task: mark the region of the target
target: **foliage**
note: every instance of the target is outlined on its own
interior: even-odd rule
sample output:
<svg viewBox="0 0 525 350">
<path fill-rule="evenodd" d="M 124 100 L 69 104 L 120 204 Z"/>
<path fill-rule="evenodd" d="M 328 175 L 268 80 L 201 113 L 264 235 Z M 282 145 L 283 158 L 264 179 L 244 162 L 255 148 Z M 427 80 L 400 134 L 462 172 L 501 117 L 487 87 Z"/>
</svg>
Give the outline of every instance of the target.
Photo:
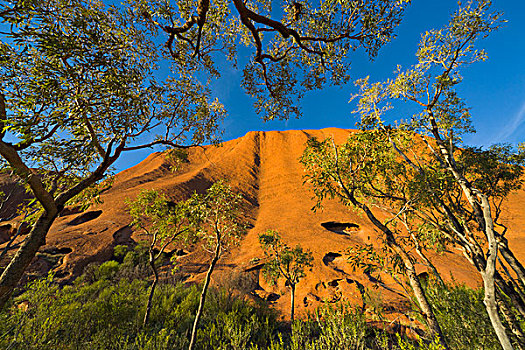
<svg viewBox="0 0 525 350">
<path fill-rule="evenodd" d="M 319 345 L 316 347 L 320 350 L 339 349 L 361 349 L 365 347 L 367 334 L 370 330 L 366 323 L 365 317 L 361 311 L 348 305 L 341 304 L 334 307 L 328 304 L 319 309 L 316 316 L 316 320 L 320 328 L 320 333 L 317 341 Z"/>
<path fill-rule="evenodd" d="M 149 259 L 149 264 L 154 275 L 153 281 L 148 298 L 144 320 L 144 325 L 148 322 L 154 295 L 155 289 L 159 279 L 158 271 L 156 266 L 157 262 L 162 256 L 165 250 L 169 244 L 185 242 L 186 244 L 193 238 L 191 225 L 193 221 L 187 203 L 182 201 L 175 203 L 169 202 L 164 194 L 154 190 L 145 190 L 140 193 L 134 201 L 128 202 L 128 209 L 133 220 L 132 224 L 144 231 L 150 236 L 150 242 L 148 251 Z"/>
<path fill-rule="evenodd" d="M 486 36 L 501 25 L 500 14 L 491 9 L 490 1 L 479 0 L 463 5 L 452 15 L 449 25 L 443 29 L 426 32 L 422 37 L 417 55 L 418 63 L 407 70 L 398 69 L 395 78 L 382 83 L 370 83 L 368 78 L 356 81 L 361 91 L 353 97 L 358 99 L 361 133 L 354 135 L 343 146 L 337 146 L 330 140 L 321 141 L 310 140 L 302 160 L 308 171 L 307 180 L 313 184 L 319 207 L 325 197 L 338 197 L 345 203 L 362 210 L 383 233 L 385 246 L 394 254 L 389 263 L 407 276 L 423 313 L 428 315 L 433 310 L 425 305 L 425 297 L 414 276 L 412 251 L 424 262 L 439 279 L 439 274 L 424 252 L 429 249 L 439 251 L 451 244 L 459 245 L 482 276 L 485 289 L 485 305 L 496 333 L 505 349 L 511 349 L 510 340 L 499 317 L 496 301 L 512 300 L 503 313 L 510 328 L 523 344 L 524 338 L 518 320 L 525 314 L 521 299 L 523 295 L 521 288 L 507 281 L 513 278 L 506 265 L 502 266 L 506 279 L 496 269 L 496 263 L 507 264 L 524 284 L 525 270 L 513 254 L 504 235 L 507 229 L 499 220 L 503 201 L 509 192 L 521 187 L 523 153 L 505 145 L 495 146 L 486 151 L 472 148 L 461 149 L 461 134 L 472 131 L 469 110 L 456 93 L 455 86 L 461 82 L 460 70 L 462 66 L 486 59 L 486 54 L 474 46 L 476 40 Z M 386 124 L 385 117 L 396 99 L 414 102 L 422 109 L 407 120 L 398 121 L 395 127 Z M 368 270 L 384 265 L 385 248 L 379 255 L 369 245 L 352 251 L 359 254 L 352 261 Z M 371 208 L 387 217 L 382 223 Z M 506 262 L 496 260 L 499 248 Z"/>
<path fill-rule="evenodd" d="M 292 323 L 294 320 L 295 298 L 295 290 L 296 286 L 302 278 L 306 276 L 305 268 L 312 267 L 313 256 L 310 251 L 305 251 L 298 245 L 292 249 L 285 244 L 283 244 L 277 231 L 269 230 L 265 233 L 259 234 L 259 241 L 267 258 L 263 268 L 263 276 L 272 284 L 276 284 L 279 278 L 283 277 L 285 280 L 285 285 L 291 289 L 291 310 L 290 315 Z"/>
<path fill-rule="evenodd" d="M 202 243 L 204 249 L 211 253 L 217 253 L 219 257 L 232 246 L 236 245 L 240 237 L 245 231 L 245 226 L 242 221 L 241 214 L 242 203 L 244 202 L 243 197 L 239 194 L 235 193 L 230 186 L 223 181 L 217 181 L 202 194 L 195 193 L 188 201 L 189 211 L 188 215 L 192 215 L 195 219 L 196 235 Z"/>
<path fill-rule="evenodd" d="M 443 329 L 449 345 L 454 349 L 501 349 L 498 343 L 483 304 L 483 290 L 479 289 L 471 289 L 463 285 L 456 285 L 450 284 L 444 285 L 436 284 L 434 280 L 430 279 L 425 289 L 436 311 L 436 315 Z"/>
<path fill-rule="evenodd" d="M 159 245 L 159 250 L 155 255 L 160 257 L 167 245 L 176 242 L 187 244 L 194 242 L 192 226 L 192 220 L 188 201 L 171 202 L 165 194 L 154 190 L 142 190 L 135 200 L 127 201 L 128 207 L 128 211 L 133 220 L 131 225 L 145 232 L 151 239 L 151 250 Z"/>
<path fill-rule="evenodd" d="M 287 285 L 294 286 L 304 277 L 306 276 L 305 269 L 312 266 L 313 257 L 311 251 L 305 251 L 298 245 L 292 249 L 281 241 L 280 235 L 277 231 L 270 230 L 259 235 L 259 241 L 267 258 L 263 268 L 263 273 L 266 279 L 272 284 L 276 284 L 281 277 L 285 279 Z"/>
<path fill-rule="evenodd" d="M 174 63 L 188 69 L 199 70 L 205 76 L 219 76 L 224 69 L 236 68 L 239 62 L 244 65 L 242 85 L 247 93 L 255 98 L 254 109 L 268 119 L 287 119 L 301 114 L 298 101 L 309 91 L 320 89 L 326 85 L 339 85 L 348 81 L 349 57 L 351 51 L 362 49 L 372 58 L 376 56 L 381 46 L 388 42 L 395 36 L 394 30 L 400 22 L 405 8 L 410 1 L 404 0 L 339 1 L 327 0 L 316 2 L 305 1 L 277 4 L 270 1 L 252 1 L 248 3 L 237 0 L 224 0 L 211 2 L 207 0 L 181 1 L 161 1 L 129 0 L 139 18 L 153 31 L 161 31 Z M 246 52 L 246 46 L 253 50 L 253 56 L 248 60 L 239 59 L 238 52 Z M 224 64 L 223 56 L 229 61 Z"/>
<path fill-rule="evenodd" d="M 119 269 L 119 264 L 117 261 L 111 260 L 103 263 L 98 267 L 99 277 L 101 280 L 108 279 L 112 279 L 117 273 Z"/>
<path fill-rule="evenodd" d="M 173 172 L 177 172 L 181 168 L 184 163 L 188 163 L 189 162 L 188 158 L 188 154 L 187 150 L 178 148 L 174 148 L 167 150 L 165 153 L 165 159 L 168 163 L 170 165 L 172 173 Z"/>
<path fill-rule="evenodd" d="M 117 273 L 106 274 L 108 263 L 97 266 L 97 278 L 89 282 L 84 276 L 72 285 L 61 288 L 52 282 L 53 276 L 33 282 L 15 301 L 15 305 L 1 315 L 3 322 L 0 326 L 0 344 L 1 348 L 20 349 L 179 349 L 188 345 L 187 335 L 192 323 L 192 317 L 198 304 L 199 288 L 180 285 L 161 284 L 157 290 L 150 320 L 147 327 L 141 329 L 144 301 L 148 293 L 148 283 L 137 279 L 133 280 L 118 277 L 126 266 L 113 261 L 108 265 L 117 268 Z M 251 304 L 228 293 L 212 290 L 202 320 L 203 331 L 199 332 L 198 339 L 199 349 L 243 349 L 242 344 L 266 345 L 277 325 L 275 315 L 262 305 Z"/>
<path fill-rule="evenodd" d="M 444 243 L 440 236 L 418 216 L 424 202 L 418 190 L 421 186 L 421 180 L 418 172 L 400 160 L 396 148 L 411 149 L 415 146 L 415 136 L 410 133 L 396 133 L 401 140 L 395 149 L 389 141 L 389 134 L 382 131 L 372 130 L 352 134 L 343 145 L 336 145 L 332 138 L 320 141 L 314 138 L 308 140 L 306 148 L 300 160 L 305 167 L 305 182 L 311 184 L 317 199 L 316 208 L 322 208 L 322 201 L 335 198 L 347 206 L 364 214 L 379 231 L 380 244 L 360 244 L 347 249 L 348 260 L 354 269 L 358 268 L 367 274 L 373 274 L 380 284 L 384 276 L 391 277 L 404 290 L 405 294 L 427 318 L 430 338 L 441 332 L 421 285 L 415 267 L 416 258 L 420 258 L 439 279 L 439 274 L 426 254 L 426 250 L 433 249 L 440 250 Z"/>
<path fill-rule="evenodd" d="M 326 304 L 321 306 L 316 312 L 314 316 L 310 315 L 306 320 L 298 320 L 293 323 L 291 334 L 287 337 L 279 336 L 268 349 L 275 350 L 283 350 L 287 349 L 294 350 L 354 349 L 359 350 L 369 349 L 380 350 L 386 349 L 399 350 L 412 350 L 417 349 L 438 350 L 443 348 L 437 339 L 426 343 L 421 337 L 415 340 L 398 333 L 393 334 L 381 328 L 375 328 L 368 324 L 362 311 L 344 303 L 339 303 L 335 305 Z"/>
</svg>

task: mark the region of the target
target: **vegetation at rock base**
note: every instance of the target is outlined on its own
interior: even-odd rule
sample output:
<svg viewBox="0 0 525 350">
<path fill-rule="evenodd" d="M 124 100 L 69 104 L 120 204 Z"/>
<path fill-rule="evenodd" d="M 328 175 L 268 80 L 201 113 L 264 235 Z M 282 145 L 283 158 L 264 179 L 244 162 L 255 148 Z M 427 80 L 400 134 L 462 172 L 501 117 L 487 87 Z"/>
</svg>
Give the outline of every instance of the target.
<svg viewBox="0 0 525 350">
<path fill-rule="evenodd" d="M 134 247 L 118 246 L 115 250 L 115 259 L 99 265 L 90 265 L 84 274 L 71 285 L 60 287 L 52 281 L 53 275 L 31 283 L 24 292 L 17 296 L 0 315 L 0 347 L 7 349 L 149 349 L 182 349 L 188 346 L 195 313 L 199 303 L 200 287 L 186 285 L 169 278 L 163 278 L 156 289 L 149 322 L 143 326 L 144 308 L 150 285 L 144 277 L 150 275 L 148 257 L 149 243 L 145 242 Z M 206 301 L 196 339 L 196 349 L 291 349 L 392 349 L 396 350 L 423 349 L 440 349 L 439 342 L 414 339 L 386 328 L 390 322 L 374 325 L 367 322 L 365 312 L 345 303 L 325 304 L 313 314 L 290 325 L 279 321 L 276 313 L 264 302 L 229 288 L 219 290 L 211 288 Z M 432 285 L 425 286 L 451 348 L 465 350 L 474 348 L 500 349 L 491 328 L 482 326 L 491 324 L 482 307 L 483 292 L 461 287 L 444 286 L 437 288 Z M 170 264 L 167 256 L 159 265 Z"/>
</svg>

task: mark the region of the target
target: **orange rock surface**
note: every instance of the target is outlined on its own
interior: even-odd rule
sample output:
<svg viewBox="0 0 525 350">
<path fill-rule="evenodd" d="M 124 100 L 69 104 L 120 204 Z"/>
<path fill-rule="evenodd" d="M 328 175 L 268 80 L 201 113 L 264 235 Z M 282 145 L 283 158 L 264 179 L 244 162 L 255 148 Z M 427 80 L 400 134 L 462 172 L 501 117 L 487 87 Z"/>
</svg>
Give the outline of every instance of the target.
<svg viewBox="0 0 525 350">
<path fill-rule="evenodd" d="M 346 261 L 345 250 L 356 245 L 366 243 L 378 244 L 378 232 L 365 217 L 335 201 L 326 202 L 322 211 L 313 212 L 314 200 L 310 187 L 303 184 L 304 169 L 298 160 L 304 149 L 307 139 L 312 136 L 323 139 L 331 135 L 338 142 L 343 142 L 354 131 L 331 128 L 322 130 L 250 132 L 241 138 L 223 143 L 220 147 L 211 146 L 190 148 L 188 161 L 176 173 L 172 172 L 162 153 L 154 153 L 139 164 L 116 175 L 114 185 L 101 196 L 103 203 L 92 207 L 85 212 L 60 216 L 52 227 L 43 251 L 63 254 L 61 262 L 57 268 L 58 276 L 67 279 L 78 275 L 88 263 L 110 259 L 114 245 L 133 243 L 145 238 L 140 231 L 135 232 L 129 227 L 130 218 L 127 214 L 125 200 L 134 198 L 142 189 L 155 189 L 164 191 L 175 200 L 188 198 L 194 191 L 202 192 L 218 179 L 227 179 L 235 191 L 242 193 L 245 199 L 245 219 L 253 225 L 237 246 L 219 262 L 219 269 L 214 277 L 216 283 L 227 284 L 233 270 L 237 274 L 249 274 L 259 283 L 255 294 L 273 301 L 274 305 L 286 315 L 290 304 L 289 290 L 283 285 L 269 286 L 260 273 L 260 262 L 265 257 L 258 243 L 258 234 L 269 229 L 278 229 L 284 242 L 292 247 L 298 244 L 314 253 L 314 266 L 297 288 L 296 307 L 299 313 L 313 310 L 323 301 L 347 300 L 356 305 L 384 302 L 387 310 L 403 310 L 408 304 L 404 292 L 390 276 L 384 276 L 383 284 L 377 285 L 372 277 L 358 270 L 354 271 Z M 510 196 L 503 219 L 510 227 L 508 235 L 511 247 L 520 260 L 525 259 L 525 191 L 521 190 Z M 455 280 L 474 286 L 479 285 L 479 276 L 457 250 L 431 255 L 433 261 L 446 280 L 453 274 Z M 202 279 L 210 257 L 197 246 L 178 261 L 189 277 L 189 281 Z M 363 300 L 363 292 L 368 292 L 370 296 Z M 426 269 L 421 265 L 417 265 L 421 272 Z"/>
</svg>

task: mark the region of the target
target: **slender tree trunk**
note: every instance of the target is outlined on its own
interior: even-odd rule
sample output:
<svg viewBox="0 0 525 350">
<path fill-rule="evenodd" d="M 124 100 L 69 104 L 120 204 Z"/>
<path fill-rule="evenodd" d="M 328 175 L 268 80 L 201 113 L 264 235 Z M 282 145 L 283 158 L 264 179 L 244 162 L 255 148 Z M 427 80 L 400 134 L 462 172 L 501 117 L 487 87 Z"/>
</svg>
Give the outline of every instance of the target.
<svg viewBox="0 0 525 350">
<path fill-rule="evenodd" d="M 42 213 L 25 240 L 20 247 L 17 252 L 3 272 L 0 278 L 0 310 L 2 310 L 4 306 L 9 299 L 14 289 L 15 289 L 23 275 L 27 267 L 31 262 L 40 247 L 45 244 L 46 235 L 55 219 L 58 214 L 57 210 L 54 212 L 47 212 Z"/>
<path fill-rule="evenodd" d="M 211 278 L 212 273 L 216 264 L 219 260 L 220 250 L 221 248 L 219 243 L 217 245 L 214 256 L 211 262 L 205 278 L 204 284 L 202 288 L 199 304 L 196 316 L 194 322 L 190 341 L 189 350 L 193 350 L 195 347 L 196 337 L 198 325 L 204 306 L 207 290 L 209 286 Z"/>
<path fill-rule="evenodd" d="M 150 252 L 149 263 L 153 271 L 154 275 L 154 277 L 152 285 L 151 285 L 147 304 L 144 318 L 143 323 L 143 327 L 145 327 L 148 322 L 152 306 L 152 302 L 154 294 L 155 289 L 158 282 L 158 273 L 157 269 L 155 265 L 155 261 L 153 252 L 150 248 Z"/>
<path fill-rule="evenodd" d="M 487 196 L 480 194 L 481 205 L 485 225 L 484 229 L 486 234 L 488 246 L 487 259 L 486 267 L 482 274 L 485 292 L 484 304 L 485 304 L 490 319 L 499 341 L 504 350 L 509 350 L 513 349 L 512 345 L 499 316 L 496 301 L 496 284 L 495 280 L 498 245 L 494 232 L 493 223 L 490 207 Z"/>
<path fill-rule="evenodd" d="M 294 314 L 295 306 L 294 308 L 295 296 L 295 284 L 291 284 L 290 287 L 291 285 L 291 320 L 292 324 L 294 320 Z"/>
<path fill-rule="evenodd" d="M 482 274 L 484 286 L 484 302 L 489 318 L 501 345 L 504 350 L 513 350 L 512 346 L 509 339 L 504 326 L 501 321 L 499 316 L 496 302 L 495 293 L 494 280 L 489 278 L 491 277 L 487 273 Z"/>
<path fill-rule="evenodd" d="M 484 291 L 485 295 L 484 302 L 492 324 L 501 345 L 504 350 L 509 350 L 513 349 L 507 334 L 499 316 L 496 301 L 495 275 L 496 269 L 496 261 L 498 250 L 498 242 L 496 240 L 496 235 L 489 201 L 487 196 L 474 188 L 466 178 L 457 169 L 452 149 L 449 149 L 445 144 L 439 132 L 439 127 L 431 109 L 427 107 L 427 111 L 431 125 L 433 134 L 448 171 L 453 175 L 470 205 L 474 213 L 476 221 L 486 236 L 488 247 L 486 266 L 481 273 L 484 285 Z"/>
<path fill-rule="evenodd" d="M 444 348 L 449 349 L 441 329 L 429 302 L 422 287 L 419 279 L 416 273 L 415 268 L 409 256 L 401 247 L 397 246 L 397 250 L 404 262 L 409 283 L 414 293 L 416 299 L 428 325 L 429 329 L 433 334 L 438 336 L 441 343 Z"/>
<path fill-rule="evenodd" d="M 520 324 L 505 301 L 503 300 L 504 296 L 501 296 L 499 292 L 497 295 L 497 301 L 499 309 L 502 313 L 509 327 L 518 340 L 517 348 L 520 350 L 525 350 L 525 334 L 524 334 Z"/>
<path fill-rule="evenodd" d="M 498 242 L 498 246 L 502 256 L 509 265 L 515 272 L 520 282 L 522 288 L 525 288 L 525 268 L 514 255 L 512 251 L 508 247 L 508 242 L 506 238 L 500 235 L 497 238 Z"/>
</svg>

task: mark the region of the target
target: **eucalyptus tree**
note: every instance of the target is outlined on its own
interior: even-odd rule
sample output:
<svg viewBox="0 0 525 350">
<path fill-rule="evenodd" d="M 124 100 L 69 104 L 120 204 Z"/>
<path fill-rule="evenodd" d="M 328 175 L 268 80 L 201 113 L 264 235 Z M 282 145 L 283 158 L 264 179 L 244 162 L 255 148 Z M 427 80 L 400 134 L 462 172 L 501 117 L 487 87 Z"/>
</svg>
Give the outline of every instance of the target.
<svg viewBox="0 0 525 350">
<path fill-rule="evenodd" d="M 223 181 L 217 181 L 211 187 L 207 189 L 205 194 L 195 194 L 189 199 L 187 204 L 189 209 L 188 213 L 193 219 L 197 239 L 201 241 L 203 249 L 212 255 L 202 288 L 198 308 L 193 325 L 189 350 L 195 349 L 198 325 L 203 312 L 207 293 L 211 280 L 212 274 L 219 260 L 232 246 L 236 245 L 242 233 L 245 233 L 245 226 L 241 219 L 242 211 L 241 213 L 242 206 L 245 202 L 240 194 L 235 193 L 228 184 Z"/>
<path fill-rule="evenodd" d="M 284 119 L 302 115 L 297 102 L 309 91 L 319 89 L 326 85 L 339 85 L 348 82 L 351 52 L 362 48 L 372 58 L 376 56 L 381 46 L 390 41 L 394 36 L 394 30 L 401 20 L 405 8 L 410 0 L 357 0 L 285 1 L 255 0 L 246 2 L 241 0 L 193 0 L 189 1 L 151 0 L 129 0 L 150 27 L 165 34 L 166 44 L 174 62 L 185 62 L 192 58 L 194 64 L 210 74 L 218 76 L 224 66 L 237 68 L 239 62 L 244 65 L 242 85 L 247 93 L 255 99 L 255 110 L 267 119 L 279 118 Z M 246 46 L 254 51 L 248 62 L 238 57 L 247 51 Z M 218 51 L 223 52 L 229 62 L 217 64 Z"/>
<path fill-rule="evenodd" d="M 451 243 L 461 246 L 465 256 L 481 275 L 484 288 L 484 302 L 490 319 L 499 341 L 504 349 L 512 349 L 511 341 L 498 312 L 498 307 L 505 317 L 507 324 L 518 340 L 517 346 L 524 347 L 525 343 L 519 320 L 524 318 L 524 268 L 512 252 L 505 237 L 507 228 L 500 223 L 501 203 L 511 191 L 520 188 L 524 156 L 523 147 L 517 150 L 504 146 L 495 146 L 486 151 L 465 147 L 461 144 L 461 135 L 472 131 L 470 111 L 454 89 L 463 80 L 459 72 L 463 67 L 487 58 L 486 52 L 475 47 L 476 40 L 485 37 L 498 28 L 502 22 L 500 14 L 492 9 L 490 1 L 478 0 L 461 7 L 452 16 L 448 25 L 440 30 L 432 30 L 423 34 L 416 55 L 419 63 L 405 70 L 398 68 L 395 78 L 382 83 L 369 83 L 368 78 L 357 81 L 360 88 L 358 110 L 361 116 L 360 126 L 364 129 L 382 130 L 387 134 L 391 133 L 384 120 L 384 115 L 392 106 L 392 101 L 401 100 L 416 104 L 419 111 L 407 119 L 398 121 L 398 130 L 421 133 L 420 146 L 407 150 L 400 149 L 397 138 L 390 137 L 388 141 L 404 163 L 415 171 L 421 179 L 420 193 L 426 193 L 427 200 L 424 204 L 432 210 L 423 213 L 422 218 Z"/>
<path fill-rule="evenodd" d="M 107 177 L 111 167 L 125 152 L 160 145 L 181 148 L 198 143 L 215 140 L 218 134 L 218 125 L 224 114 L 222 106 L 210 98 L 210 91 L 193 77 L 190 69 L 175 69 L 163 80 L 158 79 L 162 52 L 129 10 L 105 5 L 97 1 L 69 0 L 44 1 L 1 1 L 0 6 L 1 35 L 0 52 L 0 149 L 2 167 L 14 172 L 20 182 L 28 188 L 35 199 L 31 230 L 2 273 L 0 280 L 0 308 L 4 305 L 38 250 L 45 242 L 49 229 L 64 206 L 80 200 L 96 190 Z"/>
<path fill-rule="evenodd" d="M 158 270 L 156 265 L 167 247 L 171 244 L 183 245 L 192 243 L 194 239 L 190 210 L 186 201 L 182 201 L 174 203 L 170 202 L 166 195 L 156 190 L 144 190 L 133 200 L 128 202 L 128 210 L 133 220 L 132 225 L 145 232 L 149 240 L 148 261 L 154 275 L 153 281 L 150 289 L 143 324 L 145 326 L 149 320 L 155 289 L 159 279 Z"/>
<path fill-rule="evenodd" d="M 363 212 L 366 216 L 381 232 L 379 248 L 370 243 L 350 248 L 348 252 L 349 262 L 355 267 L 361 268 L 367 272 L 387 272 L 404 288 L 409 299 L 413 296 L 419 309 L 427 324 L 432 338 L 438 337 L 442 345 L 447 349 L 446 340 L 426 295 L 416 271 L 416 259 L 413 254 L 415 250 L 430 269 L 438 276 L 435 268 L 424 252 L 425 249 L 440 244 L 429 239 L 426 226 L 415 220 L 414 207 L 418 202 L 419 198 L 413 186 L 419 186 L 419 179 L 413 177 L 413 173 L 397 158 L 395 153 L 389 152 L 390 144 L 383 142 L 375 130 L 351 135 L 345 144 L 337 146 L 331 138 L 320 141 L 315 138 L 309 139 L 305 150 L 300 160 L 306 169 L 305 182 L 310 184 L 317 199 L 316 208 L 322 208 L 323 200 L 336 198 L 349 207 Z M 402 276 L 407 276 L 408 289 Z M 377 280 L 382 281 L 379 274 Z"/>
<path fill-rule="evenodd" d="M 273 230 L 269 230 L 259 235 L 259 241 L 267 258 L 263 268 L 263 274 L 270 283 L 275 284 L 281 277 L 285 279 L 285 284 L 290 288 L 291 294 L 291 304 L 290 313 L 291 321 L 294 322 L 295 296 L 296 285 L 306 276 L 305 269 L 312 266 L 313 257 L 311 251 L 305 250 L 299 245 L 292 249 L 287 245 L 282 243 L 279 232 Z"/>
</svg>

